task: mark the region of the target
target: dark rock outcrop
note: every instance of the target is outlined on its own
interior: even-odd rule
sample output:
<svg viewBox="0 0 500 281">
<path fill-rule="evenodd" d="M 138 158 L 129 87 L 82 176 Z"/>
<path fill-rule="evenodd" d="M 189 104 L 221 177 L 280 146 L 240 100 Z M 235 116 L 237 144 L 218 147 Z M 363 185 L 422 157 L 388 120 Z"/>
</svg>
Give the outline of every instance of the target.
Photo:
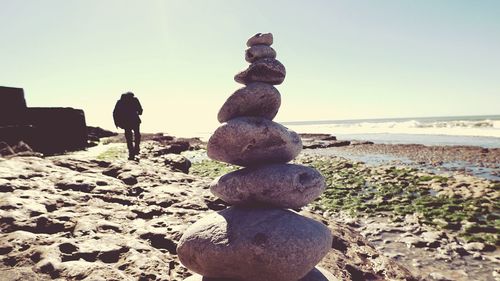
<svg viewBox="0 0 500 281">
<path fill-rule="evenodd" d="M 191 166 L 191 162 L 185 157 L 179 154 L 170 153 L 170 154 L 163 155 L 164 162 L 166 166 L 170 167 L 171 169 L 175 171 L 179 171 L 187 174 L 188 173 Z"/>
<path fill-rule="evenodd" d="M 22 124 L 24 120 L 27 108 L 23 89 L 21 88 L 6 87 L 0 86 L 0 126 L 3 126 L 17 124 Z"/>
<path fill-rule="evenodd" d="M 3 141 L 10 145 L 14 145 L 22 141 L 26 143 L 36 151 L 47 154 L 51 154 L 80 149 L 87 147 L 87 129 L 83 110 L 68 108 L 34 108 L 26 107 L 23 88 L 0 87 L 0 141 Z"/>
<path fill-rule="evenodd" d="M 87 146 L 87 129 L 83 110 L 68 108 L 28 108 L 28 122 L 34 126 L 34 133 L 33 138 L 29 141 L 34 149 L 41 152 L 50 154 L 55 153 L 82 149 Z"/>
<path fill-rule="evenodd" d="M 87 130 L 88 138 L 90 141 L 99 141 L 101 137 L 102 138 L 116 136 L 118 135 L 118 133 L 106 130 L 99 127 L 87 126 Z"/>
</svg>

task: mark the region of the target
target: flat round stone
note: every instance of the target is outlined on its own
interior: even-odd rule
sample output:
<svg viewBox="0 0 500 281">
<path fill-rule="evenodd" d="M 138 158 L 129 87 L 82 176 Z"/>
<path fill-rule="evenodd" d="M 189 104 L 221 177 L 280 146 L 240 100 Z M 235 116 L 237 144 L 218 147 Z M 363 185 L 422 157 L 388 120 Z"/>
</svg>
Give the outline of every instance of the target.
<svg viewBox="0 0 500 281">
<path fill-rule="evenodd" d="M 265 58 L 256 61 L 250 65 L 247 69 L 235 75 L 234 80 L 239 83 L 248 84 L 254 82 L 262 82 L 271 84 L 276 85 L 280 84 L 284 81 L 286 74 L 286 70 L 283 64 L 281 64 L 278 60 L 270 58 Z"/>
<path fill-rule="evenodd" d="M 273 44 L 273 37 L 272 33 L 258 33 L 248 39 L 246 45 L 249 47 L 256 45 L 262 44 L 263 45 L 267 45 L 269 46 Z"/>
<path fill-rule="evenodd" d="M 275 50 L 271 47 L 266 45 L 254 45 L 245 51 L 245 60 L 248 62 L 252 63 L 260 59 L 267 58 L 276 58 L 276 54 Z"/>
<path fill-rule="evenodd" d="M 272 208 L 267 209 L 231 207 L 225 210 L 207 216 L 198 221 L 188 228 L 180 240 L 177 248 L 177 252 L 181 263 L 189 269 L 208 278 L 224 278 L 245 281 L 265 280 L 282 281 L 298 280 L 307 274 L 328 252 L 331 247 L 332 237 L 329 229 L 321 223 L 299 215 L 294 212 L 288 210 Z"/>
<path fill-rule="evenodd" d="M 248 116 L 255 116 L 265 118 L 271 120 L 275 117 L 281 104 L 281 97 L 279 92 L 276 88 L 269 84 L 256 82 L 248 84 L 248 86 L 241 88 L 234 92 L 226 101 L 219 111 L 218 116 L 218 121 L 222 123 L 237 117 Z"/>
<path fill-rule="evenodd" d="M 325 190 L 325 184 L 323 176 L 316 170 L 305 166 L 290 164 L 274 164 L 262 166 L 245 168 L 224 175 L 220 177 L 212 182 L 210 189 L 214 195 L 220 198 L 226 202 L 233 205 L 271 205 L 276 207 L 289 208 L 298 208 L 306 205 L 318 197 Z"/>
<path fill-rule="evenodd" d="M 230 120 L 219 127 L 209 139 L 207 147 L 207 155 L 212 159 L 240 166 L 254 166 L 260 164 L 281 163 L 285 163 L 295 158 L 300 152 L 302 148 L 302 143 L 298 134 L 277 123 L 261 117 L 239 117 Z"/>
</svg>

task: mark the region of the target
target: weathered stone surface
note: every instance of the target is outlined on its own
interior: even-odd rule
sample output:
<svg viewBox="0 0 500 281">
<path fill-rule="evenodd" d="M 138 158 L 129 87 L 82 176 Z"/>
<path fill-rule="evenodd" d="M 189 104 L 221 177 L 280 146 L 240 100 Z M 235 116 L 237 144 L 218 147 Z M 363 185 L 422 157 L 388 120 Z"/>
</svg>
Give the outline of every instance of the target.
<svg viewBox="0 0 500 281">
<path fill-rule="evenodd" d="M 285 163 L 295 158 L 300 152 L 302 148 L 302 144 L 299 136 L 294 132 L 279 124 L 263 118 L 257 117 L 241 117 L 230 120 L 219 127 L 210 138 L 207 147 L 207 153 L 209 157 L 215 160 L 242 166 L 252 166 L 265 163 Z"/>
<path fill-rule="evenodd" d="M 129 185 L 135 185 L 138 181 L 136 175 L 133 174 L 135 173 L 129 172 L 122 172 L 124 173 L 121 173 L 116 177 L 121 180 L 126 184 Z"/>
<path fill-rule="evenodd" d="M 168 166 L 174 170 L 183 172 L 184 173 L 188 173 L 191 166 L 191 162 L 185 157 L 183 155 L 170 153 L 172 154 L 167 154 L 163 156 L 165 165 Z"/>
<path fill-rule="evenodd" d="M 189 142 L 187 141 L 170 141 L 169 144 L 162 148 L 155 151 L 154 152 L 154 156 L 158 156 L 166 154 L 172 154 L 170 153 L 176 154 L 180 154 L 181 152 L 189 150 L 191 146 Z"/>
<path fill-rule="evenodd" d="M 248 84 L 254 82 L 262 82 L 271 84 L 276 85 L 280 84 L 284 81 L 286 74 L 286 70 L 283 64 L 275 59 L 269 58 L 265 58 L 256 61 L 250 65 L 247 69 L 237 74 L 234 78 L 236 82 L 244 84 Z"/>
<path fill-rule="evenodd" d="M 212 193 L 226 202 L 234 205 L 263 204 L 286 208 L 296 208 L 304 206 L 311 202 L 321 194 L 325 188 L 324 178 L 317 170 L 307 167 L 299 165 L 287 164 L 275 164 L 256 167 L 246 168 L 221 176 L 212 183 L 210 187 Z"/>
<path fill-rule="evenodd" d="M 244 281 L 284 281 L 297 280 L 306 275 L 329 251 L 332 241 L 332 237 L 328 228 L 323 224 L 299 215 L 291 211 L 280 209 L 253 209 L 233 207 L 210 215 L 198 221 L 186 230 L 177 247 L 177 252 L 182 263 L 187 267 L 203 276 L 223 278 L 233 278 Z"/>
<path fill-rule="evenodd" d="M 273 44 L 273 37 L 272 33 L 258 33 L 256 34 L 247 40 L 247 46 L 250 47 L 256 45 L 267 45 L 269 46 Z"/>
<path fill-rule="evenodd" d="M 340 147 L 347 146 L 351 144 L 351 141 L 339 140 L 306 140 L 304 141 L 303 142 L 303 149 L 307 149 L 327 148 L 332 147 Z"/>
<path fill-rule="evenodd" d="M 140 162 L 126 161 L 126 154 L 105 161 L 96 159 L 93 151 L 42 158 L 26 157 L 0 158 L 0 276 L 0 280 L 47 280 L 58 274 L 57 280 L 182 280 L 188 276 L 188 270 L 180 264 L 175 248 L 185 229 L 210 209 L 219 210 L 226 207 L 206 188 L 212 179 L 170 171 L 165 165 L 161 157 L 152 154 L 163 146 L 159 142 L 145 141 L 140 144 L 144 154 Z M 335 223 L 331 221 L 331 216 L 317 217 L 313 219 L 330 223 L 330 230 L 335 236 L 334 243 L 335 249 L 331 249 L 320 265 L 342 280 L 350 281 L 359 280 L 357 272 L 374 280 L 416 280 L 394 260 L 387 257 L 371 246 L 365 238 L 347 226 L 345 222 Z M 87 193 L 78 188 L 59 188 L 57 183 L 80 177 L 84 182 L 95 183 L 95 187 Z M 132 171 L 140 180 L 131 187 L 115 177 L 126 171 Z M 110 240 L 118 246 L 111 251 L 104 249 Z M 91 240 L 94 251 L 83 246 Z M 116 144 L 110 144 L 107 148 L 116 149 Z M 120 144 L 119 148 L 126 150 L 126 144 Z"/>
<path fill-rule="evenodd" d="M 104 129 L 99 127 L 87 126 L 88 139 L 94 141 L 98 141 L 102 138 L 110 137 L 119 135 L 118 134 L 118 133 L 107 130 Z"/>
<path fill-rule="evenodd" d="M 271 120 L 275 117 L 281 104 L 281 97 L 279 91 L 270 84 L 256 82 L 248 84 L 248 86 L 241 88 L 234 92 L 226 101 L 219 111 L 218 116 L 218 121 L 222 123 L 237 117 L 250 116 L 262 117 Z"/>
<path fill-rule="evenodd" d="M 480 242 L 470 242 L 464 245 L 464 249 L 468 251 L 483 251 L 485 248 L 485 244 Z"/>
<path fill-rule="evenodd" d="M 265 45 L 254 45 L 245 51 L 245 60 L 248 62 L 252 63 L 260 59 L 267 58 L 272 58 L 272 59 L 276 58 L 276 52 L 272 47 Z"/>
<path fill-rule="evenodd" d="M 27 154 L 32 153 L 34 152 L 32 148 L 29 145 L 22 141 L 21 141 L 12 147 L 12 148 L 16 154 Z"/>
<path fill-rule="evenodd" d="M 15 154 L 15 151 L 5 142 L 0 142 L 0 156 L 9 156 Z"/>
</svg>

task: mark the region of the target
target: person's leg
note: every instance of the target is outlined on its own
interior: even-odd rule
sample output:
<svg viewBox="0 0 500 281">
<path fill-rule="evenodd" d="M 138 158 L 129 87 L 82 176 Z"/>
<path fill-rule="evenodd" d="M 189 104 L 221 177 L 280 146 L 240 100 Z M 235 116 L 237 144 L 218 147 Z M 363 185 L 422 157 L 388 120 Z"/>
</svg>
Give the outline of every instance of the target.
<svg viewBox="0 0 500 281">
<path fill-rule="evenodd" d="M 132 138 L 132 129 L 128 128 L 126 129 L 125 130 L 125 136 L 127 144 L 127 146 L 129 154 L 129 159 L 133 159 L 134 157 L 134 146 Z"/>
<path fill-rule="evenodd" d="M 138 125 L 134 128 L 134 137 L 135 149 L 134 151 L 135 155 L 138 155 L 140 151 L 141 134 L 140 133 L 140 124 L 136 124 Z"/>
</svg>

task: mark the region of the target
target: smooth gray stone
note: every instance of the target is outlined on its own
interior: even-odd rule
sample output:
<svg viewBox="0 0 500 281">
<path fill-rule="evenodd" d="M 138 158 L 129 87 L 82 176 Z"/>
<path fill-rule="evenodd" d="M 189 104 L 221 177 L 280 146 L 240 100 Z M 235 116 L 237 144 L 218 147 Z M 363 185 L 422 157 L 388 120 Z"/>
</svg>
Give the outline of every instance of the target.
<svg viewBox="0 0 500 281">
<path fill-rule="evenodd" d="M 212 182 L 210 189 L 213 194 L 228 203 L 234 205 L 245 205 L 262 204 L 285 208 L 298 208 L 306 205 L 318 197 L 325 190 L 325 184 L 323 176 L 316 170 L 305 166 L 290 164 L 274 164 L 255 167 L 245 168 L 226 174 L 220 177 Z"/>
<path fill-rule="evenodd" d="M 298 134 L 275 122 L 259 117 L 238 117 L 230 120 L 219 127 L 209 139 L 207 147 L 207 154 L 211 159 L 242 166 L 254 166 L 260 164 L 281 163 L 285 163 L 295 158 L 300 152 L 302 148 L 302 143 Z"/>
<path fill-rule="evenodd" d="M 254 45 L 267 45 L 269 46 L 273 44 L 273 37 L 272 33 L 258 33 L 248 39 L 246 44 L 249 48 L 250 47 Z"/>
<path fill-rule="evenodd" d="M 219 111 L 218 116 L 218 120 L 222 123 L 237 117 L 248 116 L 256 116 L 265 118 L 271 120 L 276 116 L 281 104 L 281 96 L 279 92 L 276 88 L 269 84 L 256 82 L 257 83 L 252 83 L 245 87 L 239 89 L 232 94 L 226 101 Z"/>
<path fill-rule="evenodd" d="M 275 85 L 281 84 L 284 80 L 286 75 L 286 70 L 283 64 L 281 64 L 278 60 L 270 58 L 265 58 L 256 61 L 250 65 L 247 69 L 235 75 L 234 80 L 237 82 L 245 85 L 254 82 L 261 82 L 270 84 Z"/>
<path fill-rule="evenodd" d="M 189 227 L 180 240 L 177 248 L 177 252 L 181 263 L 189 269 L 204 276 L 232 279 L 243 281 L 283 281 L 298 280 L 307 274 L 328 252 L 331 247 L 332 237 L 329 229 L 321 223 L 299 215 L 289 210 L 270 208 L 266 209 L 231 207 L 225 210 L 206 216 Z"/>
<path fill-rule="evenodd" d="M 305 276 L 299 280 L 297 281 L 341 281 L 330 273 L 321 267 L 317 267 L 312 270 Z M 231 279 L 226 279 L 216 278 L 204 277 L 200 275 L 196 274 L 195 274 L 183 280 L 186 281 L 237 281 L 239 280 Z"/>
<path fill-rule="evenodd" d="M 260 59 L 265 58 L 276 58 L 276 52 L 272 47 L 265 45 L 254 45 L 245 51 L 245 60 L 248 62 L 252 63 Z"/>
</svg>

